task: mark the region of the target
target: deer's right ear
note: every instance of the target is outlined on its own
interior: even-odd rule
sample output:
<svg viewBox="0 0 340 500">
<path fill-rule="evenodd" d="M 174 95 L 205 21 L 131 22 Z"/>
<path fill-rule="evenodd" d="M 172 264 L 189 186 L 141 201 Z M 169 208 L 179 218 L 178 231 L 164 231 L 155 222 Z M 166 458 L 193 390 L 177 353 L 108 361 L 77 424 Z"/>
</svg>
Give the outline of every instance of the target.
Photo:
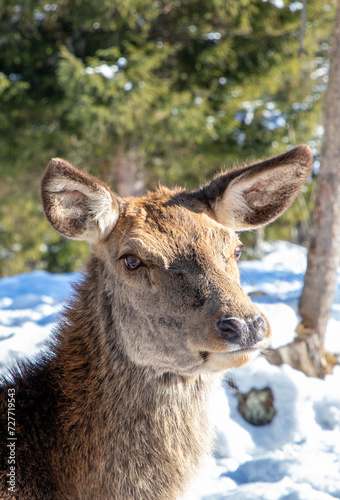
<svg viewBox="0 0 340 500">
<path fill-rule="evenodd" d="M 54 229 L 69 238 L 83 240 L 93 243 L 105 239 L 115 226 L 119 216 L 119 204 L 117 198 L 105 184 L 98 179 L 86 173 L 79 170 L 64 160 L 57 158 L 51 161 L 42 180 L 41 189 L 42 202 L 46 217 Z"/>
</svg>

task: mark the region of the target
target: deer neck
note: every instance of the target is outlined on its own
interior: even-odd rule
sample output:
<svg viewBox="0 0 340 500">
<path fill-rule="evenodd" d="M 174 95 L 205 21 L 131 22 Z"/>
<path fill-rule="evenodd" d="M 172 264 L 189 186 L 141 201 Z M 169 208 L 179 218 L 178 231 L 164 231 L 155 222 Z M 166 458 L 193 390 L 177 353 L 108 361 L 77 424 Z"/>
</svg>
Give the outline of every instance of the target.
<svg viewBox="0 0 340 500">
<path fill-rule="evenodd" d="M 85 276 L 84 281 L 76 287 L 76 296 L 67 308 L 65 318 L 58 336 L 57 357 L 58 372 L 62 374 L 60 378 L 63 404 L 62 419 L 66 435 L 71 432 L 75 441 L 72 450 L 78 450 L 77 462 L 81 464 L 76 481 L 79 488 L 98 488 L 98 492 L 92 491 L 92 498 L 113 488 L 122 491 L 122 498 L 141 498 L 145 497 L 144 484 L 152 476 L 153 492 L 149 498 L 158 498 L 156 491 L 164 491 L 164 498 L 176 498 L 201 462 L 202 456 L 210 451 L 212 438 L 207 412 L 211 386 L 217 378 L 208 375 L 185 378 L 169 373 L 158 376 L 150 369 L 137 366 L 127 358 L 117 338 L 111 303 L 104 297 L 105 291 L 99 284 L 100 276 L 97 271 Z M 110 481 L 100 484 L 97 477 L 110 477 Z M 131 488 L 130 497 L 125 492 Z M 171 495 L 176 490 L 176 496 Z"/>
</svg>

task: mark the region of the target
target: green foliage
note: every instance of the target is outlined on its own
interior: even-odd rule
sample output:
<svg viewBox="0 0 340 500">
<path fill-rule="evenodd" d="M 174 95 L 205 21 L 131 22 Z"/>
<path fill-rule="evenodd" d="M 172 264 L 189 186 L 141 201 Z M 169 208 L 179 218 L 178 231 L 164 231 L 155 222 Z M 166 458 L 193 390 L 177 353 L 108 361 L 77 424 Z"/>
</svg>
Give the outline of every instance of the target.
<svg viewBox="0 0 340 500">
<path fill-rule="evenodd" d="M 298 142 L 312 140 L 317 133 L 314 125 L 320 121 L 320 92 L 324 90 L 323 73 L 317 80 L 310 78 L 310 73 L 323 68 L 328 57 L 328 45 L 323 41 L 333 15 L 319 2 L 309 2 L 309 17 L 314 20 L 308 24 L 305 44 L 313 50 L 310 56 L 297 58 L 300 21 L 300 12 L 277 8 L 269 2 L 249 0 L 224 2 L 195 0 L 190 2 L 153 2 L 145 6 L 135 1 L 133 9 L 124 9 L 121 3 L 117 4 L 114 14 L 115 28 L 120 30 L 121 36 L 113 46 L 95 51 L 95 57 L 78 56 L 66 48 L 61 49 L 62 59 L 57 70 L 58 82 L 65 92 L 68 124 L 81 142 L 85 139 L 91 153 L 99 144 L 125 142 L 137 137 L 145 154 L 146 162 L 152 171 L 153 162 L 162 167 L 156 171 L 162 180 L 169 177 L 168 172 L 176 162 L 177 182 L 187 181 L 188 169 L 178 167 L 197 155 L 210 156 L 209 170 L 217 170 L 221 164 L 277 153 Z M 193 168 L 200 180 L 199 170 Z M 216 157 L 212 162 L 211 149 Z"/>
<path fill-rule="evenodd" d="M 86 243 L 67 240 L 54 231 L 48 224 L 43 214 L 41 205 L 37 197 L 27 193 L 19 192 L 14 188 L 12 192 L 3 198 L 4 203 L 0 208 L 0 276 L 6 276 L 26 272 L 36 269 L 42 269 L 52 272 L 70 272 L 81 268 L 83 261 L 88 255 L 88 247 Z"/>
<path fill-rule="evenodd" d="M 284 8 L 278 8 L 279 2 L 260 0 L 194 0 L 187 1 L 103 0 L 64 0 L 51 4 L 36 0 L 25 0 L 19 4 L 14 0 L 0 0 L 1 47 L 0 58 L 0 169 L 2 205 L 0 215 L 2 228 L 0 250 L 4 274 L 42 267 L 55 271 L 73 270 L 76 252 L 83 253 L 83 247 L 52 234 L 37 209 L 37 183 L 50 157 L 61 156 L 111 181 L 115 179 L 115 152 L 118 145 L 138 144 L 144 169 L 150 184 L 161 182 L 195 187 L 221 168 L 281 152 L 302 142 L 308 142 L 317 155 L 319 150 L 322 96 L 327 82 L 327 67 L 329 56 L 329 38 L 334 17 L 335 0 L 309 0 L 305 42 L 306 53 L 298 57 L 300 18 L 297 2 L 284 1 Z M 292 230 L 301 216 L 295 206 L 278 225 L 269 226 L 267 237 L 291 237 Z M 34 229 L 25 235 L 24 217 L 36 220 Z M 14 183 L 21 196 L 8 195 Z"/>
</svg>

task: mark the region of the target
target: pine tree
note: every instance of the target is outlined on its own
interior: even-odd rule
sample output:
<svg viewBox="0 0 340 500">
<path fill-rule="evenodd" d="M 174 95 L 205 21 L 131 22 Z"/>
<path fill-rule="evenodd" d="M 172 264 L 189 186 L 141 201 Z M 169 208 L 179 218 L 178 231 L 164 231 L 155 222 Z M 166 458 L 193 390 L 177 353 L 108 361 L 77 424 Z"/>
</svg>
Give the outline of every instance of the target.
<svg viewBox="0 0 340 500">
<path fill-rule="evenodd" d="M 280 152 L 301 142 L 309 142 L 317 153 L 319 140 L 318 125 L 327 69 L 329 28 L 334 8 L 333 1 L 309 0 L 305 45 L 309 53 L 298 57 L 300 22 L 299 2 L 249 0 L 193 0 L 189 2 L 125 0 L 80 2 L 68 0 L 54 4 L 45 4 L 35 0 L 18 4 L 15 0 L 0 1 L 0 20 L 2 31 L 0 58 L 0 143 L 1 195 L 10 205 L 15 197 L 6 197 L 12 185 L 28 193 L 38 191 L 38 181 L 44 167 L 52 156 L 61 156 L 102 176 L 116 188 L 126 183 L 124 165 L 129 165 L 137 183 L 134 189 L 140 189 L 143 175 L 148 185 L 158 181 L 196 186 L 221 167 Z M 36 252 L 36 261 L 42 257 Z"/>
</svg>

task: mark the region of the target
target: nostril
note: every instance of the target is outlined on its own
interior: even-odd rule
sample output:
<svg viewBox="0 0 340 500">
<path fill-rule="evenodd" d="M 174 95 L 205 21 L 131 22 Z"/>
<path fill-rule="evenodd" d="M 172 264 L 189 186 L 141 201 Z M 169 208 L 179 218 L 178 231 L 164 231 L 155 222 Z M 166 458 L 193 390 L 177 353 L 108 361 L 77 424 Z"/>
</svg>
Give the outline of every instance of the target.
<svg viewBox="0 0 340 500">
<path fill-rule="evenodd" d="M 259 330 L 264 324 L 264 319 L 260 316 L 258 316 L 253 322 L 253 327 L 257 330 Z"/>
<path fill-rule="evenodd" d="M 258 316 L 253 320 L 248 322 L 249 330 L 249 339 L 248 341 L 253 343 L 254 344 L 263 340 L 266 336 L 266 328 L 263 328 L 265 324 L 265 321 L 263 317 L 259 316 Z"/>
<path fill-rule="evenodd" d="M 235 343 L 240 343 L 246 336 L 248 332 L 248 327 L 244 320 L 241 320 L 237 318 L 227 318 L 223 315 L 220 320 L 215 323 L 215 327 L 220 334 L 224 340 Z"/>
</svg>

